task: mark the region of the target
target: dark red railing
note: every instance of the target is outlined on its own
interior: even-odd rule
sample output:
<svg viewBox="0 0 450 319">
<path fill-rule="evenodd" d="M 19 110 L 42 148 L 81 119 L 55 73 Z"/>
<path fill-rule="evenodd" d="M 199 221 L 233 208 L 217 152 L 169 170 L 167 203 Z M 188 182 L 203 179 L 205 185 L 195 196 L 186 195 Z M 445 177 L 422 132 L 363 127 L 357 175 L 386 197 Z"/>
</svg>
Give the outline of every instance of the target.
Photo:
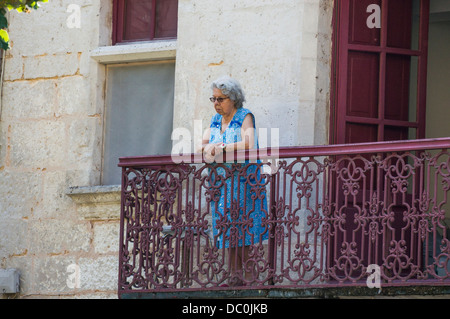
<svg viewBox="0 0 450 319">
<path fill-rule="evenodd" d="M 119 165 L 122 169 L 122 191 L 119 278 L 119 294 L 138 292 L 169 292 L 193 290 L 254 289 L 318 287 L 363 286 L 379 282 L 381 286 L 432 285 L 450 285 L 450 248 L 449 231 L 446 221 L 450 216 L 448 199 L 450 184 L 450 138 L 358 144 L 279 148 L 236 152 L 234 164 L 205 163 L 199 154 L 135 157 L 121 158 Z M 228 181 L 252 190 L 250 204 L 258 200 L 268 202 L 262 210 L 262 229 L 268 240 L 258 241 L 248 231 L 253 221 L 238 202 L 247 192 L 235 192 L 231 186 L 231 204 L 225 202 L 229 216 L 219 220 L 214 231 L 211 216 L 218 204 L 220 191 Z M 247 247 L 229 248 L 217 245 L 219 238 L 235 243 L 246 238 L 250 241 Z M 245 255 L 240 268 L 237 256 Z"/>
</svg>

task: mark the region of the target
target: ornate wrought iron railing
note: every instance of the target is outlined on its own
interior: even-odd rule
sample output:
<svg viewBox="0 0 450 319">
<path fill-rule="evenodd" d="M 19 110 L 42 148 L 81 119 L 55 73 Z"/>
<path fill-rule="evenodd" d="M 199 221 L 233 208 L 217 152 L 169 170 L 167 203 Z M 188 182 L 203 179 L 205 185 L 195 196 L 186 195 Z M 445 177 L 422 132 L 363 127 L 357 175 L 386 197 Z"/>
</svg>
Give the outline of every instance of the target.
<svg viewBox="0 0 450 319">
<path fill-rule="evenodd" d="M 235 152 L 234 163 L 205 163 L 199 154 L 121 158 L 119 165 L 122 169 L 122 191 L 119 272 L 119 293 L 199 290 L 292 288 L 315 287 L 365 286 L 370 282 L 385 285 L 450 285 L 450 237 L 447 220 L 450 216 L 448 196 L 450 185 L 450 138 L 436 139 L 357 144 L 267 149 Z M 262 234 L 255 235 L 251 232 L 256 201 L 267 201 L 260 209 Z M 224 191 L 228 196 L 224 203 L 220 200 Z M 212 222 L 212 214 L 217 214 L 216 223 Z M 226 210 L 218 209 L 222 203 Z M 228 241 L 229 245 L 218 245 Z"/>
</svg>

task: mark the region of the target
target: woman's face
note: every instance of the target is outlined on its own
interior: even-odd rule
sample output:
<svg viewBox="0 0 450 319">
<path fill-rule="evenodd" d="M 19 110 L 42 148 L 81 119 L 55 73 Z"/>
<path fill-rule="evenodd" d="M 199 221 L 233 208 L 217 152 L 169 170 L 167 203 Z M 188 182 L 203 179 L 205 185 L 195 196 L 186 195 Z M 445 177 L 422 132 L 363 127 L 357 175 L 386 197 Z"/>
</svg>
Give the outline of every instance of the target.
<svg viewBox="0 0 450 319">
<path fill-rule="evenodd" d="M 233 113 L 235 109 L 234 101 L 233 101 L 227 96 L 223 94 L 221 90 L 217 88 L 213 88 L 213 97 L 218 98 L 223 98 L 225 99 L 221 102 L 220 102 L 216 100 L 214 103 L 214 107 L 217 113 L 218 113 L 223 116 L 224 115 L 228 115 Z"/>
</svg>

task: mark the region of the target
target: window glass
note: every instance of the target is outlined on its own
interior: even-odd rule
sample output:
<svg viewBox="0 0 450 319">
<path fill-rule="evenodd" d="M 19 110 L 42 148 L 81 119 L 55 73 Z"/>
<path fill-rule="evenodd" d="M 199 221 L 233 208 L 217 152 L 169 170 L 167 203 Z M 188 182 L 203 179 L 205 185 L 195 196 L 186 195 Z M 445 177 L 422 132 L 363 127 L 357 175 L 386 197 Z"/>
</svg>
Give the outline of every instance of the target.
<svg viewBox="0 0 450 319">
<path fill-rule="evenodd" d="M 105 120 L 103 165 L 102 172 L 102 185 L 115 185 L 121 183 L 121 170 L 117 166 L 119 157 L 151 155 L 170 154 L 172 147 L 171 135 L 173 124 L 174 79 L 175 67 L 174 60 L 141 64 L 129 65 L 108 66 L 107 81 L 106 110 Z"/>
</svg>

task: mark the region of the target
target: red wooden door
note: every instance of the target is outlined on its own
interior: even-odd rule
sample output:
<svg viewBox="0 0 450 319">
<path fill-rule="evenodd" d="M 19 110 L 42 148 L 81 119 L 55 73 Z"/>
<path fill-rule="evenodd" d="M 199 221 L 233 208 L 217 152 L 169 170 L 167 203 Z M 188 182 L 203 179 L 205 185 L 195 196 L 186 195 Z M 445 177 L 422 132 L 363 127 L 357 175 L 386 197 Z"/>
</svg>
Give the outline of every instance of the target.
<svg viewBox="0 0 450 319">
<path fill-rule="evenodd" d="M 330 142 L 338 144 L 395 140 L 425 137 L 426 67 L 427 60 L 429 0 L 414 1 L 410 0 L 336 0 L 335 28 L 334 95 L 331 113 L 332 117 Z M 373 27 L 369 22 L 377 18 L 377 13 L 370 8 L 379 8 L 380 27 Z"/>
<path fill-rule="evenodd" d="M 331 117 L 330 142 L 338 144 L 400 140 L 425 137 L 425 109 L 429 0 L 337 0 L 335 4 L 335 43 L 333 95 Z M 360 266 L 382 261 L 373 259 L 364 252 L 370 252 L 367 226 L 361 227 L 364 205 L 361 201 L 361 197 L 370 198 L 364 192 L 377 190 L 382 185 L 369 185 L 369 178 L 358 180 L 358 195 L 352 198 L 345 190 L 349 182 L 336 173 L 329 181 L 337 185 L 335 194 L 332 194 L 337 214 L 345 217 L 345 223 L 331 225 L 334 232 L 328 247 L 334 247 L 329 255 L 329 266 L 338 278 L 348 276 L 351 269 L 345 269 L 341 262 L 350 249 L 356 253 L 353 257 L 359 266 L 352 270 L 352 276 L 359 277 L 362 270 Z M 401 205 L 389 207 L 395 214 L 395 220 L 391 226 L 395 235 L 398 229 L 406 230 L 401 216 L 405 208 Z M 383 234 L 385 243 L 398 239 L 389 234 Z M 364 171 L 363 160 L 357 160 L 354 164 Z M 377 256 L 387 255 L 379 245 Z M 374 23 L 373 19 L 379 19 L 379 26 L 373 27 Z M 336 158 L 338 163 L 343 158 Z M 346 165 L 344 160 L 340 165 Z M 375 169 L 375 174 L 381 173 Z M 368 160 L 371 155 L 365 156 Z"/>
</svg>

